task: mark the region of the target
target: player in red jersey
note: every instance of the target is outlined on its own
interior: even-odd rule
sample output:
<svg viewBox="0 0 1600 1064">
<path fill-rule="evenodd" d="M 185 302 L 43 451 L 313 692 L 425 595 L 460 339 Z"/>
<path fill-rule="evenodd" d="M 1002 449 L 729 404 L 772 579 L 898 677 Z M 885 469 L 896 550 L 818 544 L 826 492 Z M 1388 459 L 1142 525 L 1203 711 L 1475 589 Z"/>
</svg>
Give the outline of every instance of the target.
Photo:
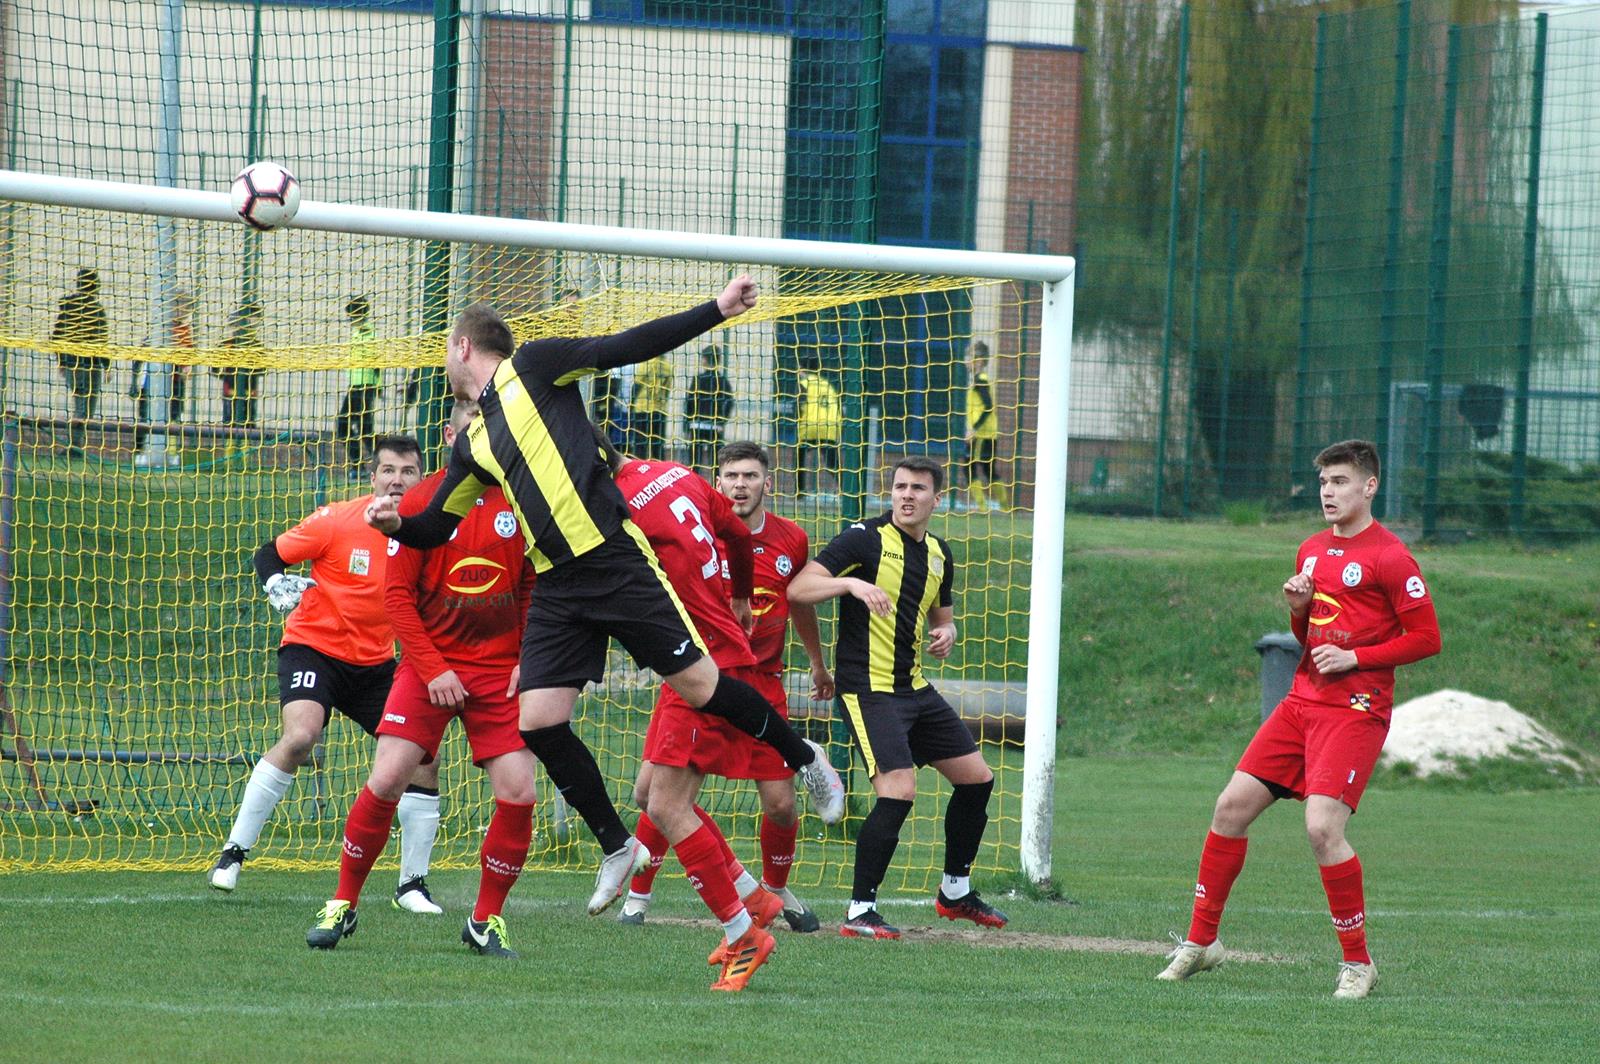
<svg viewBox="0 0 1600 1064">
<path fill-rule="evenodd" d="M 1378 487 L 1379 457 L 1373 443 L 1351 439 L 1327 447 L 1316 457 L 1323 514 L 1331 527 L 1303 541 L 1297 555 L 1297 572 L 1282 585 L 1295 635 L 1305 647 L 1290 692 L 1258 730 L 1218 800 L 1201 856 L 1191 927 L 1157 978 L 1177 981 L 1221 964 L 1225 954 L 1216 934 L 1228 894 L 1244 863 L 1249 825 L 1273 802 L 1286 796 L 1305 801 L 1306 826 L 1343 954 L 1334 996 L 1344 1001 L 1365 998 L 1378 977 L 1366 944 L 1362 866 L 1344 834 L 1384 744 L 1393 703 L 1394 669 L 1440 652 L 1440 633 L 1432 602 L 1415 560 L 1400 540 L 1372 517 L 1372 500 Z"/>
<path fill-rule="evenodd" d="M 649 726 L 635 796 L 643 810 L 634 834 L 650 849 L 654 866 L 670 844 L 695 889 L 724 926 L 726 938 L 709 957 L 722 970 L 712 990 L 741 991 L 775 946 L 767 927 L 782 909 L 781 900 L 752 883 L 735 885 L 742 870 L 716 823 L 695 801 L 705 774 L 725 775 L 743 768 L 748 758 L 736 737 L 744 734 L 724 720 L 693 709 L 675 690 L 663 683 Z M 690 469 L 674 462 L 628 460 L 616 452 L 603 432 L 595 436 L 636 525 L 655 551 L 673 596 L 681 602 L 717 668 L 750 684 L 755 661 L 746 634 L 751 621 L 752 557 L 749 533 L 726 500 Z M 725 543 L 729 579 L 725 584 L 719 541 Z"/>
<path fill-rule="evenodd" d="M 809 560 L 809 539 L 800 525 L 770 512 L 764 504 L 772 488 L 770 457 L 764 447 L 751 442 L 735 442 L 723 448 L 717 459 L 717 487 L 751 537 L 754 568 L 751 608 L 755 623 L 748 640 L 757 664 L 748 679 L 786 719 L 789 701 L 782 680 L 790 616 L 810 662 L 812 699 L 831 700 L 834 692 L 833 679 L 824 660 L 815 608 L 809 605 L 790 605 L 786 593 L 789 582 Z M 734 870 L 736 886 L 744 896 L 759 887 L 782 900 L 784 920 L 797 932 L 813 932 L 821 926 L 817 916 L 787 888 L 798 828 L 793 771 L 778 757 L 740 733 L 732 738 L 745 754 L 743 767 L 731 762 L 722 776 L 756 781 L 763 813 L 760 834 L 762 876 L 759 885 L 740 864 Z M 651 867 L 635 876 L 619 921 L 641 924 L 649 908 L 653 881 L 666 847 L 664 841 L 653 847 Z"/>
<path fill-rule="evenodd" d="M 394 637 L 382 600 L 391 540 L 365 522 L 365 508 L 377 496 L 398 500 L 421 479 L 420 450 L 412 437 L 388 436 L 379 439 L 371 462 L 371 494 L 353 500 L 321 506 L 293 528 L 259 547 L 253 560 L 271 606 L 287 616 L 277 661 L 282 719 L 281 736 L 254 767 L 223 850 L 209 874 L 210 885 L 219 890 L 234 890 L 242 864 L 271 814 L 314 749 L 335 709 L 374 737 L 395 670 Z M 437 768 L 420 768 L 399 808 L 402 831 L 402 887 L 395 902 L 413 912 L 441 912 L 428 896 L 424 879 L 438 823 Z M 288 566 L 309 561 L 310 577 L 286 572 Z"/>
<path fill-rule="evenodd" d="M 476 762 L 486 771 L 496 804 L 482 847 L 480 887 L 475 907 L 462 933 L 462 941 L 479 954 L 514 958 L 500 911 L 523 866 L 531 840 L 535 762 L 518 731 L 517 685 L 522 623 L 535 574 L 523 551 L 519 526 L 499 487 L 486 489 L 446 545 L 423 551 L 392 544 L 384 601 L 403 652 L 378 728 L 378 743 L 370 776 L 350 811 L 344 831 L 338 886 L 306 936 L 309 947 L 330 949 L 355 930 L 360 889 L 388 839 L 390 820 L 408 779 L 424 764 L 435 764 L 441 738 L 450 720 L 460 716 Z M 401 515 L 421 512 L 445 475 L 442 470 L 418 484 L 400 502 Z M 479 412 L 476 402 L 457 400 L 445 435 L 447 447 Z"/>
</svg>

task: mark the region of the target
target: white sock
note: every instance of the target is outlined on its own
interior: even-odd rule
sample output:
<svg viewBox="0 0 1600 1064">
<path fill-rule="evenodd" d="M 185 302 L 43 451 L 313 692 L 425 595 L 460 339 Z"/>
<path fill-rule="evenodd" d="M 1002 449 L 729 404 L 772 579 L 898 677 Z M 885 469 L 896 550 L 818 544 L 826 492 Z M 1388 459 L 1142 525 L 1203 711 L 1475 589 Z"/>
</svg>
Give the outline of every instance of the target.
<svg viewBox="0 0 1600 1064">
<path fill-rule="evenodd" d="M 398 802 L 397 815 L 401 828 L 401 864 L 399 880 L 402 884 L 412 879 L 427 875 L 440 820 L 440 796 L 406 791 Z"/>
<path fill-rule="evenodd" d="M 228 836 L 227 843 L 248 851 L 254 846 L 265 823 L 294 780 L 294 774 L 283 772 L 264 758 L 257 763 L 245 788 L 238 813 Z"/>
<path fill-rule="evenodd" d="M 726 941 L 731 944 L 746 933 L 752 927 L 752 922 L 748 912 L 741 908 L 735 917 L 723 923 Z"/>
<path fill-rule="evenodd" d="M 869 911 L 875 910 L 875 902 L 868 901 L 866 902 L 852 900 L 847 910 L 847 919 L 852 920 L 860 916 Z"/>
<path fill-rule="evenodd" d="M 760 887 L 758 883 L 748 871 L 743 871 L 733 882 L 740 899 L 747 897 Z"/>
<path fill-rule="evenodd" d="M 779 896 L 786 910 L 797 911 L 802 908 L 801 904 L 793 893 L 786 887 L 780 888 L 774 887 L 763 880 L 760 885 L 764 889 Z"/>
<path fill-rule="evenodd" d="M 942 892 L 947 899 L 953 901 L 964 897 L 971 892 L 970 876 L 953 876 L 945 873 L 942 878 Z"/>
</svg>

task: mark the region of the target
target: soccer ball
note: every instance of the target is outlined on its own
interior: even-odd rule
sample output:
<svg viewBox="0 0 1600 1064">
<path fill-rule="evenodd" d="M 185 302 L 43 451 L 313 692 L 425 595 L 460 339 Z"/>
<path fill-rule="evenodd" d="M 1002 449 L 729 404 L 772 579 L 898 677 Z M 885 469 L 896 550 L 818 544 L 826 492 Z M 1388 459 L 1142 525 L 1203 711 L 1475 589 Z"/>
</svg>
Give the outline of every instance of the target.
<svg viewBox="0 0 1600 1064">
<path fill-rule="evenodd" d="M 259 231 L 269 231 L 287 223 L 295 217 L 300 204 L 301 193 L 298 181 L 286 167 L 274 162 L 256 162 L 244 168 L 233 181 L 231 189 L 231 205 L 243 221 Z"/>
</svg>

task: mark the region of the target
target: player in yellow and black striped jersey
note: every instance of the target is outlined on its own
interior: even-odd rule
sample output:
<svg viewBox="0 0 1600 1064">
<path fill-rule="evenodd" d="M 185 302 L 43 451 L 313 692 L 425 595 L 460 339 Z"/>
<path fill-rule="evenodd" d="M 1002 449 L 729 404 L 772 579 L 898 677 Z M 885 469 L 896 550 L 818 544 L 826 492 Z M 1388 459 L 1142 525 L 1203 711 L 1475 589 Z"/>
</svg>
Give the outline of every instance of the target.
<svg viewBox="0 0 1600 1064">
<path fill-rule="evenodd" d="M 834 674 L 844 714 L 878 798 L 858 833 L 852 899 L 840 932 L 847 937 L 898 938 L 900 934 L 876 911 L 876 897 L 915 797 L 916 767 L 930 764 L 953 784 L 947 812 L 944 874 L 935 910 L 948 919 L 968 919 L 981 926 L 1004 927 L 1007 918 L 971 889 L 970 870 L 985 829 L 993 776 L 960 716 L 923 676 L 920 660 L 923 645 L 934 658 L 947 658 L 957 638 L 953 607 L 954 560 L 947 542 L 927 531 L 929 521 L 942 496 L 944 469 L 937 461 L 921 456 L 902 458 L 893 471 L 890 512 L 853 525 L 832 540 L 788 587 L 790 602 L 803 605 L 841 598 Z"/>
<path fill-rule="evenodd" d="M 540 339 L 514 349 L 510 329 L 495 310 L 481 303 L 463 311 L 448 339 L 445 366 L 455 396 L 477 400 L 482 414 L 452 447 L 446 475 L 423 513 L 402 520 L 392 502 L 369 507 L 368 522 L 406 546 L 427 550 L 445 542 L 488 485 L 498 483 L 511 503 L 539 578 L 531 594 L 522 646 L 519 705 L 521 734 L 566 800 L 584 819 L 606 853 L 589 907 L 591 915 L 606 909 L 650 854 L 622 825 L 593 756 L 569 726 L 581 687 L 602 677 L 608 638 L 615 637 L 640 664 L 660 674 L 692 707 L 721 718 L 772 746 L 800 775 L 821 818 L 831 823 L 843 815 L 843 785 L 816 745 L 803 740 L 752 686 L 719 673 L 629 512 L 598 449 L 577 383 L 585 376 L 658 357 L 755 305 L 758 291 L 749 276 L 740 276 L 714 301 L 606 337 Z M 679 850 L 701 826 L 687 795 L 678 816 L 652 817 Z"/>
</svg>

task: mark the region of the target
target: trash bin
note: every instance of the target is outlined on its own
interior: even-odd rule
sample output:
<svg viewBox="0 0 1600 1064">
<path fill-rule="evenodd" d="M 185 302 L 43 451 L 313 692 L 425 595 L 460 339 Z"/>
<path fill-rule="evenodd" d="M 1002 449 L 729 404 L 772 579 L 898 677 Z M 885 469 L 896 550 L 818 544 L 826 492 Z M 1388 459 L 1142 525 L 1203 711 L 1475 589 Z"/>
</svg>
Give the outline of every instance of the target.
<svg viewBox="0 0 1600 1064">
<path fill-rule="evenodd" d="M 1302 653 L 1302 647 L 1291 632 L 1275 632 L 1264 635 L 1253 645 L 1261 657 L 1260 677 L 1261 683 L 1261 717 L 1264 721 L 1277 705 L 1288 693 L 1292 685 L 1294 673 Z"/>
</svg>

